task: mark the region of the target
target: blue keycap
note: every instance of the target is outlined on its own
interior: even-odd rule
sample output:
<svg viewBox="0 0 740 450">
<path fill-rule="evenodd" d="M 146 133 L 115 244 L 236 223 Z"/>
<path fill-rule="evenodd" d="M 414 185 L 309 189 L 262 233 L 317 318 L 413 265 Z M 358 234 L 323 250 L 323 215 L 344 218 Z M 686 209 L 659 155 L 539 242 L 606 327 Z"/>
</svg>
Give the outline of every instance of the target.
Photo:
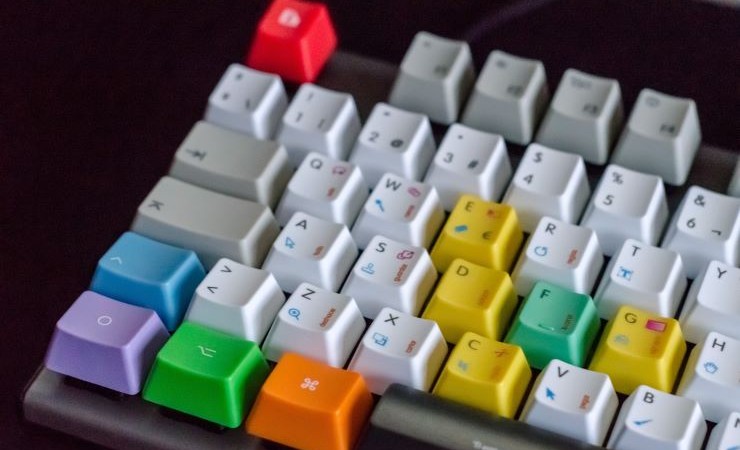
<svg viewBox="0 0 740 450">
<path fill-rule="evenodd" d="M 205 276 L 205 269 L 193 251 L 161 243 L 132 232 L 125 232 L 99 260 L 91 285 L 91 290 L 114 299 L 130 304 L 155 310 L 168 330 L 174 330 L 179 325 L 187 309 L 195 289 Z"/>
</svg>

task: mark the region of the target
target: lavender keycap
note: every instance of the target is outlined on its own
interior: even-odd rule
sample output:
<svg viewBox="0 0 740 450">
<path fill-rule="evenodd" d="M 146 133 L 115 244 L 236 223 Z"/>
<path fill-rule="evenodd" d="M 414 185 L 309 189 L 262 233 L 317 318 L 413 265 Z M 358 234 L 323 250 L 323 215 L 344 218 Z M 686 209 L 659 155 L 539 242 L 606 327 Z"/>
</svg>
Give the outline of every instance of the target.
<svg viewBox="0 0 740 450">
<path fill-rule="evenodd" d="M 58 322 L 44 364 L 50 370 L 130 395 L 139 393 L 157 353 L 170 336 L 156 312 L 152 310 L 120 302 L 87 290 L 75 301 Z"/>
</svg>

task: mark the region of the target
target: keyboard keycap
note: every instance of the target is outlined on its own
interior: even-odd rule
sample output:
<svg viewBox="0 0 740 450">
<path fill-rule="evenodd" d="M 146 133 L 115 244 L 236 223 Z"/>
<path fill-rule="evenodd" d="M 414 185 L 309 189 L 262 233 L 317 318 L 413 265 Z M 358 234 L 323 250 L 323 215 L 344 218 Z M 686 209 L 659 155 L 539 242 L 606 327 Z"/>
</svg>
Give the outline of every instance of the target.
<svg viewBox="0 0 740 450">
<path fill-rule="evenodd" d="M 365 321 L 355 301 L 349 296 L 332 292 L 308 283 L 302 283 L 296 289 L 278 314 L 262 347 L 267 359 L 277 362 L 285 352 L 297 353 L 337 368 L 342 368 L 365 330 Z"/>
<path fill-rule="evenodd" d="M 360 131 L 360 121 L 356 105 L 352 96 L 348 94 L 331 90 L 312 84 L 302 84 L 294 96 L 283 117 L 277 138 L 286 148 L 293 166 L 297 167 L 308 153 L 315 151 L 337 159 L 346 159 Z"/>
<path fill-rule="evenodd" d="M 490 413 L 433 395 L 399 384 L 394 384 L 389 387 L 379 401 L 371 417 L 368 431 L 360 446 L 360 450 L 407 450 L 413 448 L 455 449 L 542 450 L 595 450 L 600 448 L 571 438 L 499 416 L 492 416 Z"/>
<path fill-rule="evenodd" d="M 44 364 L 50 370 L 130 395 L 139 393 L 157 353 L 170 336 L 161 321 L 152 310 L 119 302 L 91 291 L 86 291 L 74 302 L 57 323 Z"/>
<path fill-rule="evenodd" d="M 437 279 L 437 273 L 428 254 L 425 249 L 413 246 L 378 235 L 373 238 L 363 253 L 359 257 L 342 288 L 342 293 L 354 298 L 365 317 L 374 318 L 382 308 L 387 306 L 416 316 L 430 293 Z"/>
<path fill-rule="evenodd" d="M 466 125 L 489 132 L 500 134 L 507 140 L 522 145 L 528 145 L 533 137 L 535 129 L 547 106 L 549 95 L 544 67 L 540 61 L 518 57 L 495 49 L 489 55 L 477 80 L 461 121 Z"/>
<path fill-rule="evenodd" d="M 594 445 L 602 445 L 618 407 L 618 399 L 609 377 L 604 374 L 592 371 L 554 359 L 544 369 L 538 377 L 522 412 L 520 420 L 531 425 L 590 443 Z"/>
<path fill-rule="evenodd" d="M 132 231 L 172 245 L 180 246 L 194 250 L 206 268 L 210 268 L 223 256 L 253 267 L 260 266 L 279 231 L 279 227 L 270 210 L 263 205 L 210 191 L 169 177 L 163 177 L 139 206 L 136 217 L 132 225 Z"/>
<path fill-rule="evenodd" d="M 535 283 L 540 280 L 552 283 L 582 294 L 590 294 L 603 264 L 604 259 L 596 235 L 593 230 L 564 222 L 543 216 L 534 232 L 529 238 L 512 274 L 512 278 L 518 295 L 527 296 Z"/>
<path fill-rule="evenodd" d="M 246 432 L 288 446 L 308 450 L 349 450 L 353 448 L 372 410 L 373 400 L 362 377 L 356 373 L 331 367 L 296 354 L 287 353 L 281 359 L 264 384 L 246 423 Z"/>
<path fill-rule="evenodd" d="M 581 155 L 585 161 L 596 164 L 605 164 L 608 158 L 610 149 L 616 138 L 623 121 L 623 112 L 620 87 L 617 80 L 596 76 L 572 69 L 567 69 L 563 76 L 537 133 L 536 141 L 546 146 Z"/>
<path fill-rule="evenodd" d="M 365 248 L 373 236 L 382 234 L 394 239 L 414 245 L 429 248 L 444 220 L 444 212 L 435 188 L 430 185 L 396 176 L 390 173 L 385 173 L 381 178 L 367 199 L 352 229 L 352 235 L 359 248 Z"/>
<path fill-rule="evenodd" d="M 686 290 L 687 280 L 680 255 L 673 251 L 648 245 L 636 240 L 628 239 L 617 254 L 610 260 L 594 299 L 601 317 L 607 320 L 613 318 L 616 311 L 623 303 L 668 317 L 673 317 Z"/>
<path fill-rule="evenodd" d="M 368 195 L 367 187 L 359 168 L 351 163 L 334 159 L 316 152 L 311 152 L 306 157 L 296 171 L 287 186 L 275 213 L 276 218 L 283 227 L 295 212 L 302 211 L 313 216 L 345 225 L 350 228 L 354 222 Z"/>
<path fill-rule="evenodd" d="M 740 263 L 740 199 L 717 193 L 699 186 L 692 186 L 686 193 L 665 234 L 661 246 L 681 253 L 689 278 L 696 278 L 706 265 L 712 260 L 718 260 L 737 267 Z"/>
<path fill-rule="evenodd" d="M 292 174 L 292 167 L 289 162 L 287 153 L 281 145 L 273 141 L 258 140 L 202 121 L 196 124 L 176 152 L 170 172 L 170 176 L 192 184 L 225 194 L 263 204 L 271 208 L 275 207 L 280 195 Z"/>
<path fill-rule="evenodd" d="M 475 77 L 472 55 L 467 42 L 448 39 L 426 32 L 418 32 L 414 38 L 402 61 L 389 98 L 390 103 L 401 108 L 426 114 L 433 121 L 448 125 L 456 121 L 462 105 L 466 99 L 473 85 Z"/>
<path fill-rule="evenodd" d="M 213 124 L 240 132 L 261 139 L 273 139 L 281 117 L 287 107 L 287 96 L 281 80 L 278 76 L 250 69 L 240 64 L 231 64 L 226 71 L 210 96 L 205 114 L 205 120 Z"/>
<path fill-rule="evenodd" d="M 452 351 L 433 390 L 435 395 L 478 408 L 498 416 L 513 418 L 528 386 L 531 376 L 531 372 L 521 348 L 494 340 L 471 332 L 466 332 Z"/>
<path fill-rule="evenodd" d="M 531 144 L 527 148 L 503 198 L 503 202 L 515 207 L 524 232 L 533 232 L 539 220 L 544 216 L 550 216 L 569 223 L 577 223 L 590 195 L 590 189 L 583 160 L 580 156 L 563 152 L 537 144 Z"/>
<path fill-rule="evenodd" d="M 435 154 L 436 146 L 428 118 L 424 115 L 403 110 L 384 103 L 378 103 L 374 107 L 357 140 L 350 156 L 349 161 L 360 167 L 369 189 L 376 185 L 385 172 L 389 172 L 416 181 L 421 180 Z"/>
<path fill-rule="evenodd" d="M 517 304 L 517 297 L 508 273 L 471 263 L 463 259 L 455 259 L 444 273 L 423 313 L 423 318 L 435 321 L 440 327 L 447 342 L 457 343 L 466 331 L 471 331 L 483 336 L 497 340 L 501 339 L 515 309 Z"/>
<path fill-rule="evenodd" d="M 269 7 L 259 23 L 246 58 L 247 65 L 258 70 L 277 74 L 290 81 L 298 83 L 312 82 L 317 77 L 337 46 L 337 37 L 327 7 L 322 3 L 293 0 L 276 0 Z"/>
<path fill-rule="evenodd" d="M 241 424 L 269 371 L 269 367 L 256 344 L 192 323 L 184 322 L 160 351 L 150 373 L 143 391 L 143 399 L 229 428 L 236 428 Z"/>
<path fill-rule="evenodd" d="M 90 289 L 105 296 L 130 304 L 154 310 L 168 329 L 173 330 L 179 325 L 188 308 L 194 291 L 205 276 L 204 268 L 193 251 L 168 245 L 131 232 L 125 232 L 100 259 L 92 280 Z"/>
<path fill-rule="evenodd" d="M 631 238 L 656 246 L 668 219 L 668 206 L 664 186 L 659 177 L 634 171 L 612 164 L 606 168 L 581 220 L 580 225 L 596 230 L 604 255 L 611 256 L 618 252 L 625 240 Z"/>
<path fill-rule="evenodd" d="M 728 195 L 735 197 L 740 197 L 740 158 L 738 158 L 733 174 L 732 178 L 727 191 Z"/>
<path fill-rule="evenodd" d="M 185 318 L 186 321 L 199 324 L 240 338 L 258 343 L 264 338 L 280 308 L 285 301 L 285 297 L 273 275 L 266 271 L 247 266 L 223 257 L 214 266 L 197 288 Z"/>
<path fill-rule="evenodd" d="M 462 258 L 474 263 L 499 270 L 508 271 L 512 265 L 523 240 L 523 233 L 520 227 L 515 209 L 508 205 L 484 201 L 476 196 L 463 195 L 448 218 L 431 252 L 431 256 L 439 272 L 444 272 L 455 258 Z"/>
<path fill-rule="evenodd" d="M 706 450 L 737 450 L 740 446 L 740 412 L 734 412 L 722 419 L 720 423 L 712 429 L 706 448 Z"/>
<path fill-rule="evenodd" d="M 292 293 L 303 280 L 331 291 L 338 291 L 359 253 L 346 226 L 317 218 L 301 212 L 296 212 L 276 239 L 262 267 L 274 275 L 283 291 Z"/>
<path fill-rule="evenodd" d="M 740 290 L 740 268 L 734 267 L 718 261 L 711 261 L 707 267 L 692 284 L 684 304 L 680 318 L 681 326 L 687 340 L 694 343 L 700 343 L 710 331 L 716 331 L 740 340 L 740 329 L 738 325 L 740 321 L 740 302 L 737 301 Z"/>
<path fill-rule="evenodd" d="M 439 328 L 435 322 L 423 319 L 386 307 L 381 310 L 362 338 L 348 366 L 348 370 L 359 372 L 363 377 L 374 394 L 381 395 L 391 383 L 399 383 L 425 391 L 429 390 L 447 354 L 447 345 Z"/>
<path fill-rule="evenodd" d="M 607 448 L 618 450 L 646 449 L 665 450 L 699 450 L 707 431 L 707 426 L 700 407 L 695 401 L 656 390 L 647 386 L 639 386 L 626 400 L 620 411 L 610 438 Z"/>
<path fill-rule="evenodd" d="M 550 283 L 540 281 L 536 283 L 524 302 L 513 322 L 505 339 L 507 343 L 518 345 L 522 348 L 529 364 L 532 368 L 542 369 L 549 364 L 551 360 L 556 359 L 581 367 L 585 364 L 600 327 L 600 323 L 596 309 L 590 296 L 573 292 Z"/>
<path fill-rule="evenodd" d="M 714 332 L 710 332 L 703 343 L 694 347 L 692 351 L 676 394 L 694 400 L 699 403 L 707 420 L 718 422 L 740 406 L 740 380 L 737 375 L 740 371 L 740 340 Z"/>
<path fill-rule="evenodd" d="M 436 187 L 444 209 L 451 212 L 462 193 L 470 193 L 489 201 L 496 201 L 501 198 L 511 176 L 512 168 L 507 152 L 505 142 L 501 136 L 483 132 L 458 124 L 453 124 L 449 128 L 423 181 Z"/>
<path fill-rule="evenodd" d="M 592 358 L 589 369 L 609 375 L 618 393 L 629 394 L 642 383 L 669 393 L 672 389 L 687 348 L 677 321 L 626 305 L 620 308 L 613 319 L 609 321 Z"/>
<path fill-rule="evenodd" d="M 685 183 L 701 140 L 701 131 L 695 102 L 690 99 L 670 96 L 651 89 L 643 89 L 640 93 L 614 152 L 611 162 L 636 170 L 658 175 L 668 184 L 681 185 Z"/>
</svg>

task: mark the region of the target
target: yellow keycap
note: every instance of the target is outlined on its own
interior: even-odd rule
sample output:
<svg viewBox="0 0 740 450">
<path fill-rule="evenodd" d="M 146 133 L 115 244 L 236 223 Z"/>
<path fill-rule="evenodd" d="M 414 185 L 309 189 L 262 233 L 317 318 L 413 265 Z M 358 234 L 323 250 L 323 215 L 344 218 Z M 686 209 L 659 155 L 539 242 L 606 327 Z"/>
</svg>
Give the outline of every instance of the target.
<svg viewBox="0 0 740 450">
<path fill-rule="evenodd" d="M 517 297 L 510 276 L 505 272 L 471 263 L 462 259 L 455 259 L 444 273 L 425 310 L 422 317 L 437 322 L 446 340 L 451 343 L 457 343 L 466 331 L 471 331 L 493 339 L 501 339 L 517 304 Z"/>
<path fill-rule="evenodd" d="M 589 369 L 608 374 L 616 390 L 624 394 L 630 394 L 639 385 L 644 384 L 670 393 L 687 349 L 679 324 L 675 319 L 662 317 L 650 312 L 625 305 L 619 308 L 616 315 L 607 325 L 594 355 Z"/>
<path fill-rule="evenodd" d="M 452 352 L 433 390 L 433 394 L 481 409 L 496 415 L 512 418 L 517 410 L 531 378 L 531 372 L 523 352 L 519 346 L 499 342 L 468 331 L 460 340 Z"/>
<path fill-rule="evenodd" d="M 485 201 L 476 196 L 467 194 L 460 197 L 443 228 L 431 252 L 431 256 L 435 266 L 439 272 L 444 272 L 453 260 L 458 257 L 480 265 L 506 271 L 510 268 L 523 239 L 523 233 L 514 209 L 508 205 Z"/>
</svg>

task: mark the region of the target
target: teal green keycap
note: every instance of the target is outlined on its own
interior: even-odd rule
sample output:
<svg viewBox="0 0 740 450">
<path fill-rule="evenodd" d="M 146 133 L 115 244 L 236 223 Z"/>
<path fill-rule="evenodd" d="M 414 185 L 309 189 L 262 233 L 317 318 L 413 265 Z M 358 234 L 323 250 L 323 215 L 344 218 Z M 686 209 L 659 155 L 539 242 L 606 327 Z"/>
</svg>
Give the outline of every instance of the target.
<svg viewBox="0 0 740 450">
<path fill-rule="evenodd" d="M 257 344 L 247 341 L 189 322 L 183 322 L 158 354 L 143 390 L 143 398 L 151 402 L 216 423 L 225 427 L 234 428 L 240 425 L 268 374 L 269 367 Z"/>
<path fill-rule="evenodd" d="M 596 308 L 590 296 L 577 293 L 550 283 L 538 281 L 525 300 L 506 338 L 506 342 L 521 346 L 531 367 L 542 369 L 553 359 L 558 359 L 583 368 L 600 326 L 600 322 Z"/>
</svg>

